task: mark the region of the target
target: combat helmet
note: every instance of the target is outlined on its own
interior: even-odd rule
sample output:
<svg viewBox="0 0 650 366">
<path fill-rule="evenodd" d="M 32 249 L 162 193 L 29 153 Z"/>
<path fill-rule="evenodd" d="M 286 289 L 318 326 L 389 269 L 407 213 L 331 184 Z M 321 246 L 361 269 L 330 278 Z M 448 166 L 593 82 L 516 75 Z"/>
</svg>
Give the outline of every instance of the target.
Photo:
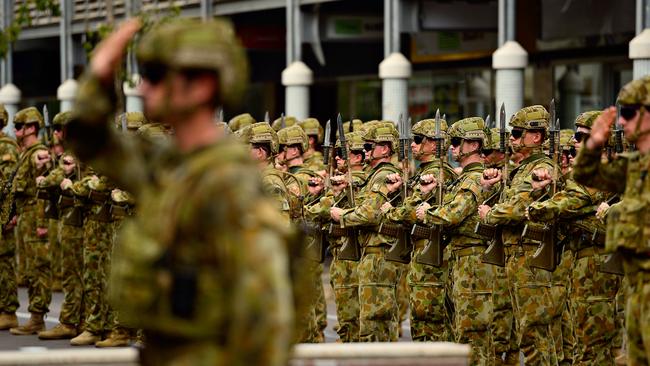
<svg viewBox="0 0 650 366">
<path fill-rule="evenodd" d="M 436 139 L 435 130 L 435 119 L 425 119 L 416 123 L 412 128 L 412 133 L 415 135 L 422 135 L 430 139 Z M 448 128 L 447 121 L 443 119 L 440 119 L 440 126 L 441 134 L 446 140 L 448 136 L 447 133 Z"/>
<path fill-rule="evenodd" d="M 511 118 L 509 124 L 513 128 L 522 128 L 528 130 L 542 130 L 547 131 L 549 127 L 549 122 L 550 114 L 543 105 L 534 105 L 532 106 L 524 107 L 515 113 Z"/>
<path fill-rule="evenodd" d="M 573 139 L 575 134 L 575 131 L 571 129 L 563 129 L 561 130 L 560 131 L 560 137 L 559 135 L 560 146 L 563 151 L 567 151 L 574 147 L 573 143 Z"/>
<path fill-rule="evenodd" d="M 279 141 L 279 145 L 292 145 L 297 144 L 301 145 L 302 152 L 308 151 L 309 145 L 308 138 L 304 131 L 300 126 L 296 125 L 291 125 L 293 126 L 286 127 L 277 132 L 278 139 Z"/>
<path fill-rule="evenodd" d="M 621 105 L 639 105 L 650 106 L 650 74 L 639 79 L 633 80 L 623 86 L 618 95 L 617 99 L 617 103 Z"/>
<path fill-rule="evenodd" d="M 231 119 L 228 123 L 229 128 L 233 132 L 235 132 L 244 127 L 252 124 L 256 123 L 256 121 L 249 113 L 245 113 L 236 116 Z"/>
<path fill-rule="evenodd" d="M 351 125 L 351 121 L 347 121 L 343 123 L 343 129 L 345 133 L 358 131 L 362 127 L 363 123 L 362 120 L 358 119 L 353 119 L 352 122 L 352 129 L 350 129 Z"/>
<path fill-rule="evenodd" d="M 299 122 L 298 121 L 295 117 L 291 116 L 285 116 L 284 118 L 284 122 L 285 126 L 283 127 L 287 127 L 295 125 Z M 282 123 L 282 117 L 276 119 L 271 125 L 273 129 L 277 132 L 283 128 Z"/>
<path fill-rule="evenodd" d="M 485 121 L 480 117 L 469 117 L 455 122 L 448 130 L 449 137 L 453 138 L 455 137 L 467 140 L 473 140 L 480 141 L 482 147 L 488 138 L 486 131 Z"/>
<path fill-rule="evenodd" d="M 54 126 L 63 126 L 67 124 L 72 118 L 73 117 L 72 112 L 72 111 L 66 111 L 58 113 L 53 117 L 52 124 Z"/>
<path fill-rule="evenodd" d="M 575 124 L 576 128 L 581 127 L 591 129 L 592 126 L 594 122 L 602 112 L 600 111 L 588 111 L 580 114 L 576 117 Z"/>
<path fill-rule="evenodd" d="M 130 131 L 137 131 L 139 128 L 148 123 L 147 119 L 142 112 L 127 112 L 118 116 L 115 121 L 117 128 L 121 129 L 123 120 L 125 120 L 127 129 Z"/>
<path fill-rule="evenodd" d="M 382 143 L 386 142 L 390 143 L 393 151 L 394 151 L 398 148 L 399 144 L 398 145 L 399 134 L 394 124 L 390 122 L 383 121 L 378 123 L 377 125 L 367 131 L 367 133 L 363 136 L 364 140 L 376 143 Z"/>
<path fill-rule="evenodd" d="M 322 144 L 324 137 L 324 130 L 319 121 L 315 118 L 308 118 L 299 123 L 300 127 L 304 130 L 307 136 L 313 136 L 317 137 L 317 143 Z"/>
<path fill-rule="evenodd" d="M 0 104 L 0 128 L 2 128 L 6 126 L 8 122 L 9 116 L 8 118 L 8 113 L 4 105 L 2 104 Z"/>
<path fill-rule="evenodd" d="M 151 79 L 164 77 L 166 71 L 170 69 L 181 70 L 186 69 L 215 71 L 219 76 L 219 97 L 218 104 L 231 105 L 239 101 L 243 95 L 248 83 L 248 63 L 244 49 L 240 43 L 230 22 L 221 18 L 215 18 L 207 22 L 194 19 L 181 18 L 162 23 L 143 35 L 138 45 L 136 55 L 141 67 L 140 71 L 143 77 Z"/>
<path fill-rule="evenodd" d="M 363 134 L 359 132 L 349 132 L 344 134 L 346 139 L 348 149 L 358 151 L 364 149 L 364 141 Z M 341 147 L 341 140 L 337 139 L 335 147 Z"/>
<path fill-rule="evenodd" d="M 271 127 L 269 123 L 265 122 L 259 122 L 254 124 L 253 124 L 248 127 L 249 133 L 248 143 L 253 144 L 267 144 L 270 146 L 271 154 L 274 155 L 278 154 L 279 150 L 279 142 L 278 133 Z"/>
<path fill-rule="evenodd" d="M 45 128 L 44 120 L 42 115 L 38 109 L 34 107 L 28 107 L 17 112 L 14 118 L 14 124 L 19 123 L 28 124 L 37 123 L 40 129 Z"/>
<path fill-rule="evenodd" d="M 501 140 L 501 138 L 500 129 L 495 127 L 490 129 L 488 138 L 487 138 L 483 148 L 485 150 L 498 150 L 502 147 L 500 146 Z"/>
</svg>

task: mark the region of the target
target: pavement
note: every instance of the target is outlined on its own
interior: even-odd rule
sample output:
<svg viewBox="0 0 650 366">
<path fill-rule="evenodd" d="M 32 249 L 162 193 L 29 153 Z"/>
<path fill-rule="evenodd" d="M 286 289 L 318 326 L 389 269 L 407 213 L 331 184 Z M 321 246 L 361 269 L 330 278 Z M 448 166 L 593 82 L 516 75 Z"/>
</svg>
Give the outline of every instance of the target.
<svg viewBox="0 0 650 366">
<path fill-rule="evenodd" d="M 37 335 L 25 336 L 14 336 L 8 331 L 0 331 L 0 351 L 18 350 L 31 351 L 37 350 L 39 348 L 55 349 L 70 348 L 95 348 L 92 346 L 71 346 L 68 340 L 49 340 L 45 341 L 38 339 Z M 329 262 L 325 262 L 325 270 L 322 277 L 328 307 L 328 325 L 325 331 L 325 336 L 326 342 L 336 342 L 338 336 L 334 330 L 337 320 L 334 301 L 333 292 L 329 282 Z M 50 307 L 50 311 L 46 317 L 45 322 L 48 329 L 54 327 L 58 322 L 63 296 L 62 292 L 53 292 L 52 301 Z M 27 309 L 28 303 L 27 289 L 22 286 L 19 290 L 19 295 L 20 307 L 17 313 L 19 319 L 19 323 L 22 324 L 28 320 L 30 315 Z M 403 335 L 400 339 L 401 342 L 411 342 L 408 320 L 402 324 L 402 329 Z M 32 347 L 39 347 L 35 349 Z"/>
</svg>

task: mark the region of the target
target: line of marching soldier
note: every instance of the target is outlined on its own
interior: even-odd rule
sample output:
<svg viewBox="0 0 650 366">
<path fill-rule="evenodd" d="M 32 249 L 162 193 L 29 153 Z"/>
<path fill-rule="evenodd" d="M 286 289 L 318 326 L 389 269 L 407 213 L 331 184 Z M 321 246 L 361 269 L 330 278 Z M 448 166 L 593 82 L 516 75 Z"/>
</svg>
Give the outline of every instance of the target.
<svg viewBox="0 0 650 366">
<path fill-rule="evenodd" d="M 81 162 L 64 149 L 65 127 L 71 118 L 71 112 L 62 112 L 56 115 L 50 124 L 46 108 L 41 112 L 33 107 L 18 111 L 14 118 L 16 141 L 4 135 L 0 136 L 2 184 L 2 234 L 0 256 L 0 330 L 8 330 L 15 335 L 37 335 L 41 339 L 70 339 L 71 345 L 95 345 L 99 347 L 127 346 L 135 335 L 133 331 L 123 326 L 107 301 L 107 286 L 112 247 L 122 220 L 133 213 L 135 203 L 128 193 L 116 187 L 106 177 L 96 175 L 91 167 Z M 147 122 L 142 113 L 132 112 L 121 115 L 116 121 L 118 129 L 149 136 L 154 139 L 162 138 L 167 132 L 163 125 Z M 58 281 L 64 297 L 57 326 L 46 330 L 44 319 L 49 310 L 52 294 Z M 17 280 L 22 282 L 28 289 L 30 319 L 20 326 L 16 314 L 18 306 Z M 3 127 L 7 124 L 7 113 L 2 106 L 0 117 Z"/>
<path fill-rule="evenodd" d="M 411 338 L 416 341 L 450 341 L 472 344 L 471 364 L 519 364 L 521 352 L 526 364 L 552 365 L 625 363 L 624 337 L 630 363 L 645 357 L 642 335 L 645 329 L 643 310 L 644 252 L 622 239 L 633 236 L 647 242 L 643 190 L 648 164 L 643 164 L 642 142 L 650 128 L 650 121 L 630 126 L 636 118 L 644 118 L 645 105 L 650 105 L 650 97 L 645 88 L 650 81 L 635 81 L 620 91 L 621 119 L 614 124 L 617 109 L 584 112 L 575 118 L 575 130 L 560 130 L 553 106 L 528 106 L 514 113 L 507 126 L 503 107 L 496 128 L 480 117 L 464 118 L 450 125 L 439 116 L 412 124 L 402 117 L 398 123 L 378 121 L 327 122 L 325 130 L 315 118 L 300 122 L 289 116 L 272 122 L 257 122 L 248 114 L 232 118 L 228 127 L 251 148 L 251 156 L 260 163 L 265 191 L 274 198 L 287 224 L 301 229 L 304 236 L 293 251 L 298 263 L 292 266 L 298 313 L 295 340 L 301 342 L 322 342 L 326 319 L 321 273 L 326 248 L 331 252 L 330 281 L 334 295 L 338 321 L 336 329 L 342 342 L 397 341 L 405 311 L 410 308 Z M 589 147 L 592 128 L 599 132 L 597 143 Z M 446 160 L 449 154 L 458 164 L 455 168 Z M 641 167 L 641 172 L 630 177 L 629 170 Z M 638 312 L 630 323 L 630 311 Z M 628 162 L 626 177 L 622 162 Z M 631 189 L 623 184 L 632 179 Z M 629 317 L 625 328 L 624 313 Z"/>
</svg>

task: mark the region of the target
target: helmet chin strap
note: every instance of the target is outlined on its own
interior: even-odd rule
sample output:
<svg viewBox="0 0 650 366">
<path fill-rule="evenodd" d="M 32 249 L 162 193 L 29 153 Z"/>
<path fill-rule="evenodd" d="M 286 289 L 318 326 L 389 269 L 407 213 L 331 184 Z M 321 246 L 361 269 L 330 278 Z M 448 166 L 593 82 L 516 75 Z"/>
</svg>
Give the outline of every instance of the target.
<svg viewBox="0 0 650 366">
<path fill-rule="evenodd" d="M 462 152 L 464 144 L 465 144 L 465 139 L 463 139 L 459 148 L 458 159 L 459 162 L 465 158 L 475 154 L 480 154 L 480 150 L 478 149 L 468 152 L 464 153 Z"/>
</svg>

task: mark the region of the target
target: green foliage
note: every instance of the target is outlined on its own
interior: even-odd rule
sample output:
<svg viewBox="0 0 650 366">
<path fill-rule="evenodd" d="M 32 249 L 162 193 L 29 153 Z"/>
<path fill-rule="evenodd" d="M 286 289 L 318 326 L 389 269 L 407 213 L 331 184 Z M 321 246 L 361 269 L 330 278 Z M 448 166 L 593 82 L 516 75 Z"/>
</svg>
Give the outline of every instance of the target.
<svg viewBox="0 0 650 366">
<path fill-rule="evenodd" d="M 18 39 L 21 29 L 26 26 L 31 26 L 33 20 L 31 14 L 31 10 L 48 13 L 52 16 L 60 16 L 60 12 L 59 3 L 54 0 L 24 0 L 18 7 L 11 24 L 4 29 L 0 29 L 0 58 L 4 58 L 9 50 L 9 46 Z"/>
</svg>

